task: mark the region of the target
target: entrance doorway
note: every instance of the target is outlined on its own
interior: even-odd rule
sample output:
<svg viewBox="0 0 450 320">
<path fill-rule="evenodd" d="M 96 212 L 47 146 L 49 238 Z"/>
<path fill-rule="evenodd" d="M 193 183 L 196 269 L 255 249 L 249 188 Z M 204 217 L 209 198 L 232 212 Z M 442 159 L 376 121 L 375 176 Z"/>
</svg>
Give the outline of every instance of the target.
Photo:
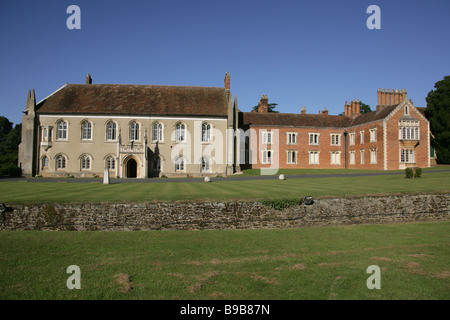
<svg viewBox="0 0 450 320">
<path fill-rule="evenodd" d="M 136 178 L 137 176 L 137 161 L 132 158 L 131 158 L 127 161 L 126 166 L 126 177 L 129 178 Z"/>
</svg>

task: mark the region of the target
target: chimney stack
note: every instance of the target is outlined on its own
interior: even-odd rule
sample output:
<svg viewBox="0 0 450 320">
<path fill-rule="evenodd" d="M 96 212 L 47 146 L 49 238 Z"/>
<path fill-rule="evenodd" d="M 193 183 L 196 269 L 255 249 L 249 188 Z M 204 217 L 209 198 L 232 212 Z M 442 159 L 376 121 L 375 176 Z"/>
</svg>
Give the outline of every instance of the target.
<svg viewBox="0 0 450 320">
<path fill-rule="evenodd" d="M 391 92 L 389 88 L 386 93 L 385 89 L 384 88 L 382 92 L 381 89 L 378 89 L 377 94 L 378 100 L 377 111 L 381 110 L 384 106 L 396 105 L 402 102 L 406 96 L 406 90 L 404 89 L 400 90 L 396 89 L 392 89 L 392 91 Z"/>
<path fill-rule="evenodd" d="M 258 112 L 261 113 L 268 113 L 268 99 L 266 95 L 262 95 L 262 96 L 258 105 Z"/>
<path fill-rule="evenodd" d="M 86 84 L 92 84 L 92 79 L 90 75 L 91 74 L 87 74 L 86 79 Z"/>
<path fill-rule="evenodd" d="M 328 115 L 328 110 L 325 108 L 327 107 L 325 107 L 322 113 L 322 114 L 327 115 Z"/>
<path fill-rule="evenodd" d="M 225 89 L 230 90 L 230 76 L 228 72 L 227 72 L 225 76 L 224 83 L 224 85 Z"/>
<path fill-rule="evenodd" d="M 306 108 L 304 107 L 302 107 L 301 114 L 306 114 Z"/>
</svg>

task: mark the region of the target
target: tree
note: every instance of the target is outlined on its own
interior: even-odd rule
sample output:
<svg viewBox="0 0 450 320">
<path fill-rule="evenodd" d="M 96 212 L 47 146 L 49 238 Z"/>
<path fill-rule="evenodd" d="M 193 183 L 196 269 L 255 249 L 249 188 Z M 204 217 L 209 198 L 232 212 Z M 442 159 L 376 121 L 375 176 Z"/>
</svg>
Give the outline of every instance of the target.
<svg viewBox="0 0 450 320">
<path fill-rule="evenodd" d="M 279 112 L 274 110 L 274 108 L 279 104 L 275 103 L 269 103 L 268 106 L 268 112 L 276 113 L 280 113 Z M 256 111 L 258 111 L 258 106 L 254 106 L 252 109 Z"/>
<path fill-rule="evenodd" d="M 431 138 L 431 145 L 435 148 L 437 156 L 437 162 L 440 163 L 450 164 L 450 76 L 445 76 L 444 79 L 435 83 L 435 90 L 430 91 L 426 97 L 427 107 L 425 111 L 425 116 L 430 122 L 430 129 L 433 135 Z"/>
<path fill-rule="evenodd" d="M 21 124 L 16 125 L 13 129 L 12 124 L 7 118 L 1 116 L 0 119 L 0 175 L 19 176 L 21 175 L 21 170 L 17 167 L 18 155 L 18 146 L 21 141 Z"/>
</svg>

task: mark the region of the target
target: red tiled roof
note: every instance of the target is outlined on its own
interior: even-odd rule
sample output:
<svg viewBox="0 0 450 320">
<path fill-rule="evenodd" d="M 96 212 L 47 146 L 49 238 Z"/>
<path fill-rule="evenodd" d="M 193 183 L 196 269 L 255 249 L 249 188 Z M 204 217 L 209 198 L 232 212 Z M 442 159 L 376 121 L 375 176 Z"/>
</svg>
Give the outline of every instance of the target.
<svg viewBox="0 0 450 320">
<path fill-rule="evenodd" d="M 38 104 L 37 112 L 41 114 L 87 114 L 134 115 L 199 116 L 217 116 L 224 117 L 228 115 L 226 88 L 206 87 L 139 85 L 107 84 L 68 84 L 51 95 Z"/>
<path fill-rule="evenodd" d="M 317 114 L 303 114 L 281 113 L 272 113 L 242 112 L 242 124 L 245 126 L 281 126 L 304 127 L 347 127 L 351 123 L 352 119 L 348 117 L 344 116 Z"/>
</svg>

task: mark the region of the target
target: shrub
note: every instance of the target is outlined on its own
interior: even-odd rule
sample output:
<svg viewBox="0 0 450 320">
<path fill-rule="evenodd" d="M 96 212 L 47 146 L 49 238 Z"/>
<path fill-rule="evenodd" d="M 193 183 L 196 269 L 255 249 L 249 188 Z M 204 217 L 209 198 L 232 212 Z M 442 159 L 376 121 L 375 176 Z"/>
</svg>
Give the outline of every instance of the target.
<svg viewBox="0 0 450 320">
<path fill-rule="evenodd" d="M 415 172 L 415 173 L 414 177 L 417 178 L 421 178 L 422 170 L 422 168 L 417 168 Z"/>
<path fill-rule="evenodd" d="M 20 177 L 22 174 L 22 169 L 15 165 L 12 165 L 6 168 L 6 173 L 11 177 Z"/>
<path fill-rule="evenodd" d="M 411 168 L 406 168 L 405 170 L 406 178 L 413 178 L 414 176 L 413 169 Z"/>
</svg>

